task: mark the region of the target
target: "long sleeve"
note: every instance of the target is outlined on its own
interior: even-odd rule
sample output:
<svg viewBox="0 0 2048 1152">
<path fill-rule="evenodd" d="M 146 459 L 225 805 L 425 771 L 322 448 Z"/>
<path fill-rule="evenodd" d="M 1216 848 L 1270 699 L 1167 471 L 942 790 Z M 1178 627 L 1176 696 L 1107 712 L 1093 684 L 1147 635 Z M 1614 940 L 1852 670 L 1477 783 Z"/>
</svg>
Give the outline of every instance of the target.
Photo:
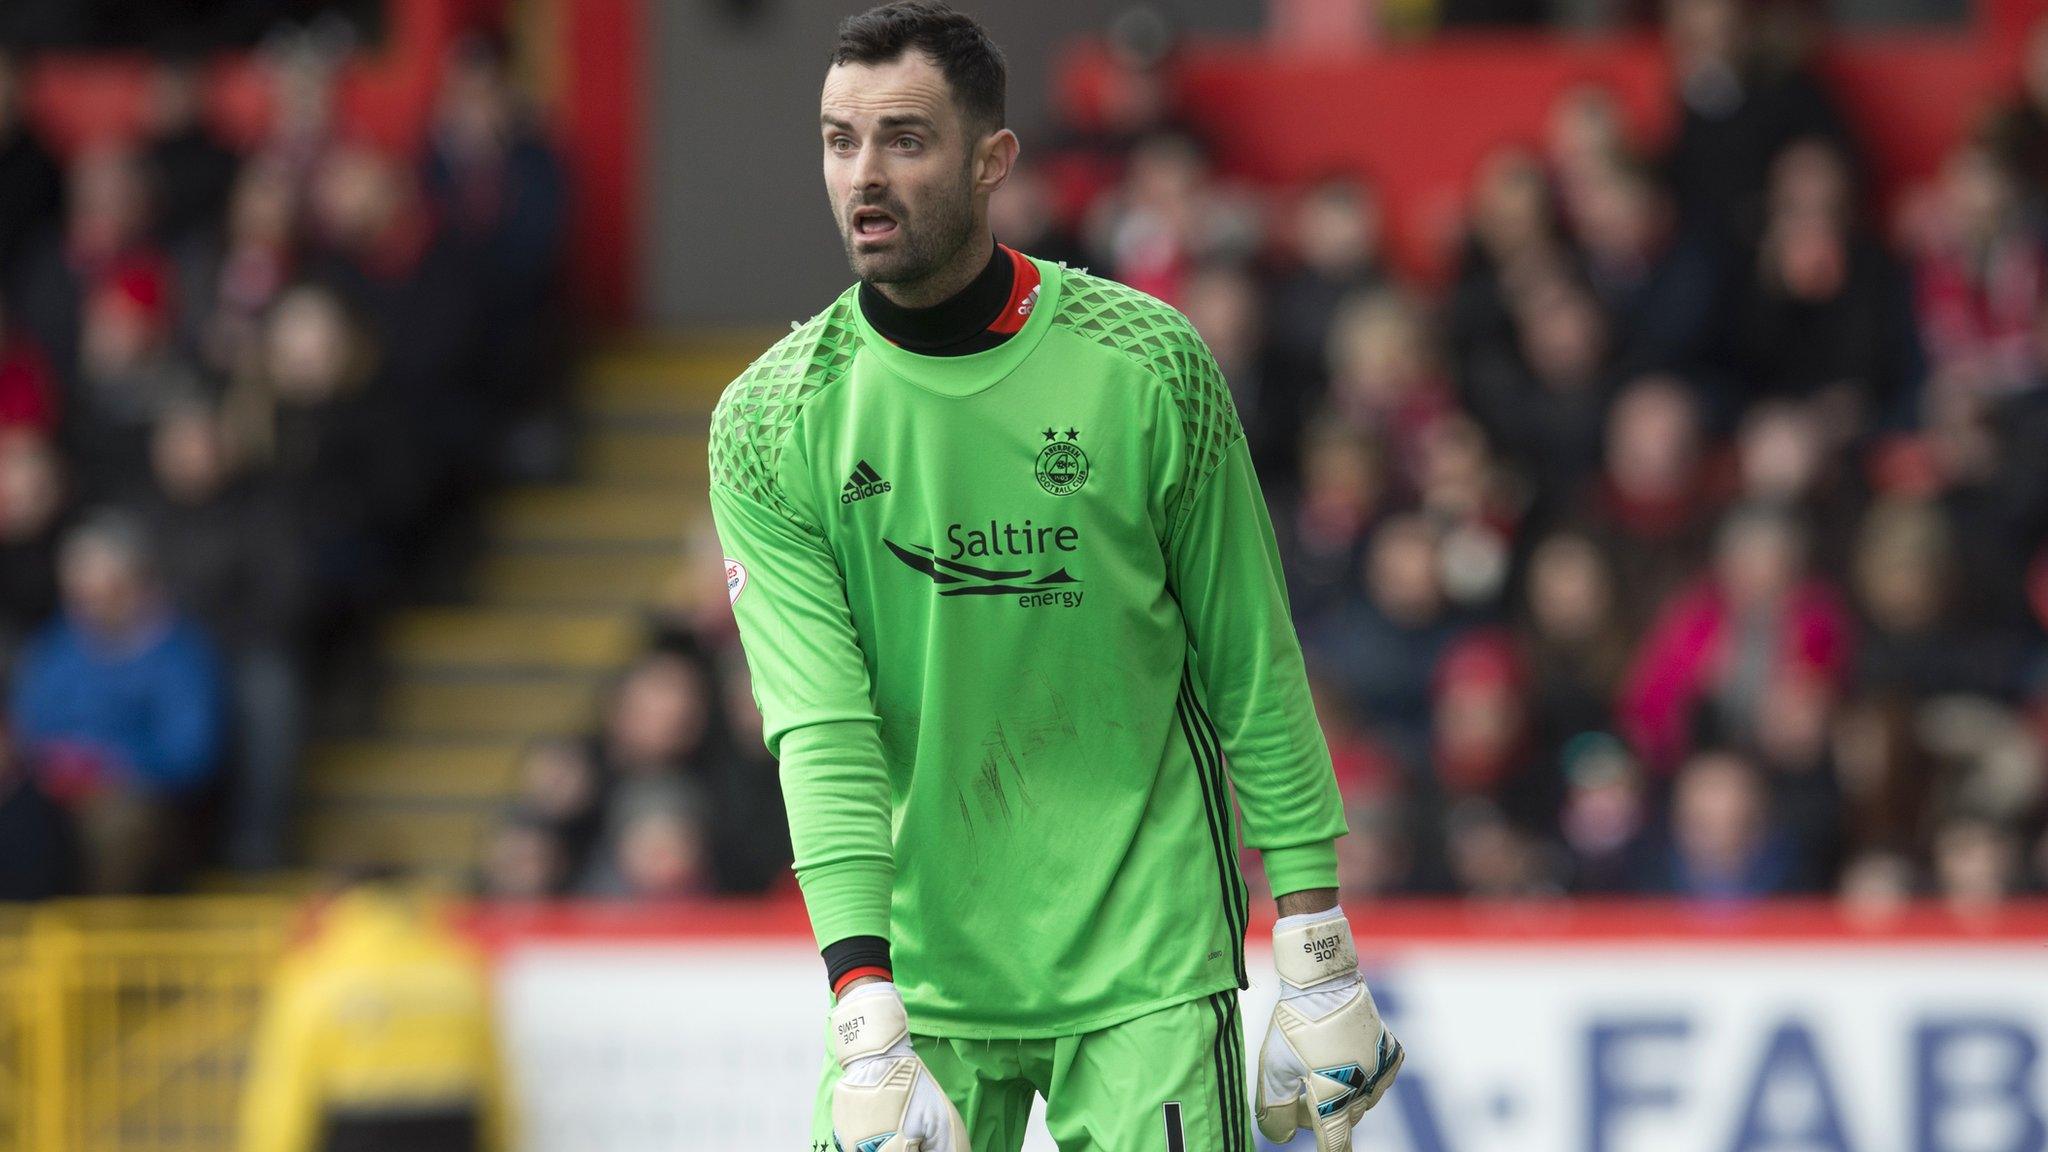
<svg viewBox="0 0 2048 1152">
<path fill-rule="evenodd" d="M 1171 577 L 1190 636 L 1193 661 L 1221 741 L 1242 814 L 1246 842 L 1263 851 L 1273 895 L 1336 885 L 1335 839 L 1346 829 L 1329 754 L 1314 710 L 1301 651 L 1289 611 L 1275 536 L 1244 437 L 1238 432 L 1221 445 L 1214 467 L 1198 472 L 1190 482 L 1169 550 Z"/>
<path fill-rule="evenodd" d="M 242 1098 L 238 1148 L 243 1152 L 311 1152 L 320 1117 L 320 1102 L 317 1095 L 313 1047 L 317 1040 L 307 992 L 290 965 L 274 983 L 264 1006 L 252 1047 Z"/>
<path fill-rule="evenodd" d="M 227 707 L 220 665 L 210 644 L 191 627 L 182 625 L 176 638 L 159 656 L 159 666 L 152 686 L 149 721 L 130 751 L 136 770 L 152 789 L 166 793 L 181 793 L 204 785 L 219 767 Z"/>
<path fill-rule="evenodd" d="M 820 948 L 853 935 L 888 937 L 893 870 L 889 781 L 865 660 L 852 622 L 840 569 L 821 534 L 729 485 L 713 484 L 710 503 L 728 567 L 727 577 L 769 749 L 778 759 L 798 877 Z"/>
</svg>

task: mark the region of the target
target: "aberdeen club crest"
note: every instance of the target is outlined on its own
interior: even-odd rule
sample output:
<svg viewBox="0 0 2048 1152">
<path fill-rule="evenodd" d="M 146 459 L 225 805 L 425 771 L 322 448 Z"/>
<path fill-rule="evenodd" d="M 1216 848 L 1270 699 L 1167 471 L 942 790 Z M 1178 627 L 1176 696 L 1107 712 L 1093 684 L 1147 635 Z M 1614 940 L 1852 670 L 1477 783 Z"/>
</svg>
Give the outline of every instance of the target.
<svg viewBox="0 0 2048 1152">
<path fill-rule="evenodd" d="M 1048 427 L 1041 433 L 1047 442 L 1036 459 L 1035 474 L 1038 483 L 1048 492 L 1057 496 L 1069 495 L 1082 487 L 1089 476 L 1089 460 L 1077 443 L 1079 432 L 1071 426 L 1063 431 Z"/>
</svg>

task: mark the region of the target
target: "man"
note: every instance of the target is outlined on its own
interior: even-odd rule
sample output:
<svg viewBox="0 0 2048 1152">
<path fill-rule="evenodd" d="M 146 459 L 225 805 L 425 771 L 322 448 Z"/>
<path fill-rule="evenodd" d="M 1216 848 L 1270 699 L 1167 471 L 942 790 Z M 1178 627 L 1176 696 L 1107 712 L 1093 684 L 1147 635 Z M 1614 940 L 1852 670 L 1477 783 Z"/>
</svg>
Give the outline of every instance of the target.
<svg viewBox="0 0 2048 1152">
<path fill-rule="evenodd" d="M 1342 813 L 1287 612 L 1273 538 L 1229 395 L 1207 351 L 1180 314 L 1126 287 L 998 247 L 987 225 L 988 198 L 1012 169 L 1019 142 L 1003 125 L 1004 60 L 976 23 L 936 2 L 878 7 L 843 24 L 823 90 L 820 127 L 827 191 L 859 284 L 771 349 L 729 388 L 713 419 L 711 499 L 769 747 L 779 756 L 800 881 L 837 1001 L 812 1138 L 820 1152 L 1016 1152 L 1035 1093 L 1063 1150 L 1251 1149 L 1236 990 L 1245 987 L 1246 890 L 1237 869 L 1230 785 L 1278 896 L 1277 956 L 1284 996 L 1263 1054 L 1257 1121 L 1276 1140 L 1310 1126 L 1323 1150 L 1348 1148 L 1350 1128 L 1386 1089 L 1403 1058 L 1366 992 L 1333 887 Z"/>
<path fill-rule="evenodd" d="M 21 654 L 9 703 L 19 740 L 46 790 L 75 811 L 83 838 L 88 890 L 94 894 L 132 893 L 172 886 L 197 854 L 186 819 L 220 771 L 228 737 L 225 681 L 216 645 L 204 629 L 175 610 L 160 581 L 145 526 L 126 514 L 101 511 L 67 532 L 57 552 L 62 611 L 31 640 Z"/>
<path fill-rule="evenodd" d="M 493 1021 L 490 981 L 483 957 L 448 923 L 435 902 L 380 870 L 364 870 L 315 909 L 313 934 L 281 963 L 269 989 L 253 1042 L 241 1107 L 240 1143 L 242 1152 L 507 1152 L 516 1145 L 504 1071 Z"/>
</svg>

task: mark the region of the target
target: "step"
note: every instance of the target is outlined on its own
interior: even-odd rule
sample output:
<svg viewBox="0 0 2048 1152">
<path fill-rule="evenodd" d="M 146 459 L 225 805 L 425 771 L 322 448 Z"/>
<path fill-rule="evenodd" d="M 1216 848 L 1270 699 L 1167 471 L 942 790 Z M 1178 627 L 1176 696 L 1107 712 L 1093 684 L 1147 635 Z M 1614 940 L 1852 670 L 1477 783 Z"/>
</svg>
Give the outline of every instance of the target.
<svg viewBox="0 0 2048 1152">
<path fill-rule="evenodd" d="M 613 485 L 557 485 L 528 487 L 510 492 L 499 500 L 490 517 L 490 536 L 497 543 L 515 545 L 563 545 L 650 544 L 682 541 L 689 527 L 705 515 L 702 493 L 681 493 L 665 487 Z"/>
<path fill-rule="evenodd" d="M 714 402 L 722 388 L 786 333 L 788 329 L 744 329 L 680 339 L 662 336 L 620 342 L 590 355 L 580 365 L 577 388 L 580 395 L 680 392 L 707 396 Z"/>
<path fill-rule="evenodd" d="M 487 801 L 501 800 L 516 790 L 522 740 L 429 741 L 398 739 L 330 742 L 316 747 L 309 753 L 301 793 L 316 800 L 390 801 L 394 800 Z"/>
<path fill-rule="evenodd" d="M 386 624 L 382 651 L 387 662 L 406 671 L 455 670 L 510 671 L 514 670 L 599 671 L 616 668 L 643 645 L 645 632 L 638 616 L 628 611 L 575 611 L 551 609 L 450 607 L 407 610 Z"/>
<path fill-rule="evenodd" d="M 386 687 L 378 703 L 381 735 L 467 739 L 519 740 L 540 736 L 570 736 L 589 730 L 596 722 L 601 679 L 592 675 L 584 678 L 491 680 L 481 679 L 402 678 Z"/>
<path fill-rule="evenodd" d="M 310 864 L 323 867 L 382 865 L 447 872 L 472 869 L 481 855 L 490 832 L 501 817 L 501 805 L 437 806 L 328 804 L 312 806 L 301 818 L 298 827 L 301 856 Z"/>
<path fill-rule="evenodd" d="M 477 584 L 479 598 L 487 603 L 514 606 L 637 608 L 655 599 L 669 583 L 679 578 L 687 562 L 683 548 L 667 548 L 646 550 L 534 551 L 499 553 L 483 558 Z"/>
<path fill-rule="evenodd" d="M 577 451 L 577 474 L 587 481 L 609 485 L 631 484 L 670 485 L 700 490 L 707 484 L 707 437 L 703 430 L 676 430 L 660 428 L 605 427 L 588 430 L 580 436 Z"/>
</svg>

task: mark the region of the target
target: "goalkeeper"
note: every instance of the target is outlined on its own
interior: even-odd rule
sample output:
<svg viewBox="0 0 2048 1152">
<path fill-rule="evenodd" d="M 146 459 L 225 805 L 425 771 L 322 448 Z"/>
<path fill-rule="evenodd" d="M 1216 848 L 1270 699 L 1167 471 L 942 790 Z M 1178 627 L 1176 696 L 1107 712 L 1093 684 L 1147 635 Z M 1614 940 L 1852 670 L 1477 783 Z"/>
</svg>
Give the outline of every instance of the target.
<svg viewBox="0 0 2048 1152">
<path fill-rule="evenodd" d="M 1004 120 L 1005 62 L 975 21 L 935 2 L 877 7 L 842 24 L 823 88 L 819 128 L 826 190 L 858 283 L 768 351 L 728 388 L 713 417 L 710 491 L 732 599 L 789 808 L 798 877 L 836 999 L 812 1147 L 850 1152 L 1015 1152 L 1036 1094 L 1064 1152 L 1250 1150 L 1254 1122 L 1275 1141 L 1314 1128 L 1321 1150 L 1349 1148 L 1351 1128 L 1391 1083 L 1403 1053 L 1379 1021 L 1335 896 L 1335 847 L 1344 822 L 1288 612 L 1271 528 L 1229 394 L 1208 351 L 1180 314 L 1140 292 L 997 245 L 986 212 L 1019 153 Z M 1238 1013 L 1249 897 L 1237 866 L 1234 790 L 1247 842 L 1261 849 L 1281 917 L 1274 932 L 1282 998 L 1265 1043 L 1252 1107 Z"/>
</svg>

